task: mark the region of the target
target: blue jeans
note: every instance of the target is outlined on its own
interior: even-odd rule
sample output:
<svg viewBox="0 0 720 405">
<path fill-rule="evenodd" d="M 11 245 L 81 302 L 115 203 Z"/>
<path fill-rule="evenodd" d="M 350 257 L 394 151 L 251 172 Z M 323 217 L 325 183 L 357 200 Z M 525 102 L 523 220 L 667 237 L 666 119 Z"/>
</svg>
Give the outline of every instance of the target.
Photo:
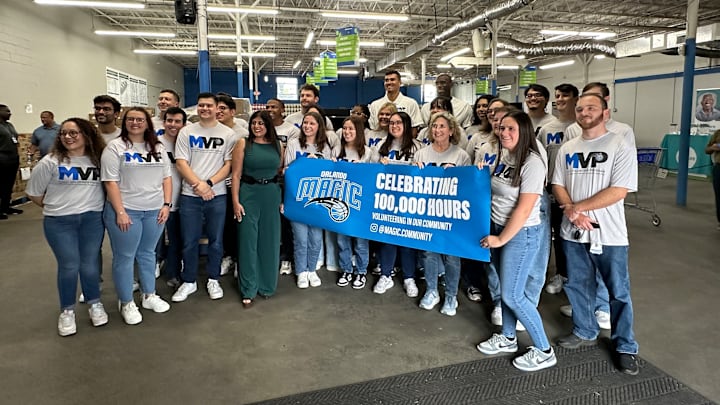
<svg viewBox="0 0 720 405">
<path fill-rule="evenodd" d="M 291 222 L 293 234 L 294 251 L 295 273 L 298 274 L 310 271 L 315 271 L 320 252 L 320 248 L 323 241 L 323 231 L 321 228 L 313 227 L 303 223 L 297 222 Z"/>
<path fill-rule="evenodd" d="M 416 261 L 418 252 L 414 249 L 385 243 L 380 243 L 379 252 L 379 263 L 381 267 L 381 274 L 389 277 L 395 264 L 397 253 L 400 252 L 400 263 L 403 274 L 403 279 L 414 278 L 416 270 Z"/>
<path fill-rule="evenodd" d="M 498 271 L 495 264 L 493 263 L 492 258 L 494 255 L 491 250 L 491 262 L 486 266 L 483 267 L 486 272 L 489 294 L 494 306 L 496 307 L 501 305 L 501 297 L 500 280 Z"/>
<path fill-rule="evenodd" d="M 539 269 L 536 264 L 541 244 L 539 240 L 544 225 L 522 227 L 516 235 L 501 248 L 493 249 L 492 260 L 499 272 L 500 276 L 502 307 L 502 317 L 503 321 L 502 330 L 503 335 L 511 338 L 516 336 L 516 321 L 519 320 L 526 328 L 535 346 L 541 350 L 546 350 L 550 347 L 536 303 L 533 288 L 533 281 L 544 276 L 537 272 L 545 273 L 545 269 Z M 504 227 L 494 224 L 493 228 L 501 232 Z"/>
<path fill-rule="evenodd" d="M 457 294 L 460 276 L 460 259 L 459 257 L 430 252 L 425 251 L 424 256 L 425 276 L 427 287 L 427 291 L 438 291 L 438 278 L 444 267 L 445 274 L 445 292 L 446 300 L 448 296 L 456 297 Z"/>
<path fill-rule="evenodd" d="M 208 239 L 207 260 L 207 271 L 209 279 L 217 280 L 220 276 L 220 266 L 223 254 L 223 236 L 226 208 L 226 195 L 219 195 L 206 202 L 201 198 L 181 195 L 179 200 L 180 208 L 180 221 L 182 225 L 182 256 L 184 264 L 184 269 L 182 273 L 182 281 L 193 284 L 197 281 L 199 257 L 199 242 L 203 232 L 203 224 Z"/>
<path fill-rule="evenodd" d="M 106 203 L 104 218 L 110 240 L 113 255 L 112 264 L 112 275 L 118 297 L 122 303 L 127 303 L 133 300 L 133 282 L 134 262 L 138 262 L 138 272 L 141 289 L 144 294 L 151 294 L 155 292 L 155 250 L 159 237 L 165 227 L 157 222 L 159 210 L 142 211 L 126 209 L 127 214 L 132 222 L 127 232 L 122 232 L 117 225 L 115 212 L 110 204 Z"/>
<path fill-rule="evenodd" d="M 323 231 L 324 237 L 323 243 L 321 246 L 321 251 L 319 255 L 319 261 L 324 261 L 326 267 L 338 267 L 339 261 L 338 243 L 337 238 L 338 234 L 336 233 L 325 230 Z"/>
<path fill-rule="evenodd" d="M 162 248 L 158 249 L 158 260 L 165 260 L 164 271 L 166 278 L 169 280 L 174 278 L 179 280 L 180 278 L 182 255 L 182 245 L 180 219 L 180 215 L 179 211 L 171 211 L 169 215 L 168 219 L 165 225 L 165 232 L 161 235 L 158 246 L 162 245 Z M 167 246 L 165 243 L 165 235 L 167 235 Z"/>
<path fill-rule="evenodd" d="M 534 264 L 535 269 L 528 274 L 528 282 L 526 288 L 526 292 L 537 308 L 540 300 L 540 296 L 545 282 L 550 253 L 551 239 L 550 208 L 550 202 L 549 195 L 546 190 L 540 198 L 540 210 L 539 239 L 537 255 Z"/>
<path fill-rule="evenodd" d="M 573 308 L 572 316 L 574 325 L 573 332 L 578 337 L 591 340 L 596 338 L 600 332 L 594 313 L 596 306 L 596 294 L 597 290 L 596 273 L 600 274 L 608 290 L 611 321 L 611 338 L 617 352 L 621 353 L 638 354 L 638 345 L 634 338 L 633 325 L 633 312 L 630 291 L 630 283 L 628 265 L 628 246 L 602 246 L 603 254 L 590 254 L 590 243 L 579 243 L 563 240 L 568 267 L 568 281 L 565 287 L 566 293 Z"/>
<path fill-rule="evenodd" d="M 57 284 L 61 310 L 73 309 L 76 302 L 78 275 L 87 304 L 93 304 L 100 301 L 100 250 L 104 234 L 104 228 L 102 220 L 102 212 L 98 211 L 66 216 L 44 216 L 43 226 L 46 239 L 55 256 L 57 263 Z"/>
<path fill-rule="evenodd" d="M 339 261 L 340 267 L 343 272 L 349 273 L 353 273 L 352 263 L 351 259 L 354 251 L 356 259 L 356 265 L 358 274 L 366 274 L 369 260 L 369 244 L 368 239 L 356 238 L 345 235 L 337 234 L 337 242 L 339 250 Z"/>
</svg>

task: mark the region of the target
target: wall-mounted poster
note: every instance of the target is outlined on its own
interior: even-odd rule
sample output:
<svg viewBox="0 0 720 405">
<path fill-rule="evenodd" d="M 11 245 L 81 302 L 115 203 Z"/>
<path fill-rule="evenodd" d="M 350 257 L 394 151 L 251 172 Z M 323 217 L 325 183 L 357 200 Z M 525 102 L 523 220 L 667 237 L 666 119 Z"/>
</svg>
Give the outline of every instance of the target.
<svg viewBox="0 0 720 405">
<path fill-rule="evenodd" d="M 696 92 L 696 106 L 695 119 L 700 122 L 720 121 L 720 89 L 716 88 L 712 89 L 698 89 Z"/>
<path fill-rule="evenodd" d="M 107 94 L 114 97 L 120 102 L 122 106 L 148 106 L 147 89 L 147 81 L 145 79 L 128 74 L 106 66 L 106 72 Z"/>
</svg>

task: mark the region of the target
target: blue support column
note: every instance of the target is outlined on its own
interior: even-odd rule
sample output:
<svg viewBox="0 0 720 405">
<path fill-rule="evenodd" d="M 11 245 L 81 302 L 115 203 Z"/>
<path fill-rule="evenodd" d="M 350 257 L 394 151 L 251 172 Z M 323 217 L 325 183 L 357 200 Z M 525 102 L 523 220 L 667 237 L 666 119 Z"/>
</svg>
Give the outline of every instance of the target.
<svg viewBox="0 0 720 405">
<path fill-rule="evenodd" d="M 207 0 L 198 0 L 197 5 L 197 11 L 198 17 L 197 21 L 198 37 L 198 68 L 199 90 L 201 92 L 211 92 L 211 79 L 210 64 L 208 40 L 207 36 L 208 32 L 207 21 Z"/>
<path fill-rule="evenodd" d="M 238 98 L 243 98 L 244 96 L 244 90 L 243 75 L 242 68 L 237 69 L 237 85 L 238 91 L 237 89 Z"/>
<path fill-rule="evenodd" d="M 697 20 L 699 4 L 699 0 L 688 0 L 687 23 L 685 47 L 685 58 L 683 80 L 681 121 L 678 166 L 678 172 L 676 196 L 676 204 L 680 206 L 687 206 L 688 168 L 690 141 L 690 128 L 692 117 L 692 111 L 694 84 L 694 76 L 696 49 L 696 42 Z"/>
<path fill-rule="evenodd" d="M 198 53 L 198 66 L 199 84 L 199 88 L 200 92 L 211 92 L 211 81 L 210 79 L 211 75 L 210 71 L 209 50 L 200 50 Z"/>
</svg>

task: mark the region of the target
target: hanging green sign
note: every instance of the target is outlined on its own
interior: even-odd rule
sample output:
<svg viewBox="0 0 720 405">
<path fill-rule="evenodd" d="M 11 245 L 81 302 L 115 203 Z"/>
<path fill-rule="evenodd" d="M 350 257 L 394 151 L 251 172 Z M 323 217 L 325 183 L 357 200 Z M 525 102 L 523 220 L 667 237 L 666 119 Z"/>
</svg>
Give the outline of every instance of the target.
<svg viewBox="0 0 720 405">
<path fill-rule="evenodd" d="M 328 81 L 323 79 L 323 67 L 321 62 L 314 62 L 313 67 L 314 65 L 314 69 L 312 74 L 314 81 L 313 85 L 314 84 L 319 87 L 322 86 L 327 85 Z"/>
<path fill-rule="evenodd" d="M 331 81 L 335 81 L 338 79 L 337 68 L 337 60 L 336 53 L 331 51 L 325 51 L 320 54 L 321 76 L 321 80 Z"/>
<path fill-rule="evenodd" d="M 520 71 L 519 83 L 519 87 L 526 87 L 532 84 L 537 82 L 537 68 L 534 66 L 527 66 L 526 68 Z"/>
<path fill-rule="evenodd" d="M 480 95 L 489 94 L 489 81 L 484 77 L 483 77 L 479 79 L 476 79 L 475 88 L 475 93 L 476 95 Z"/>
<path fill-rule="evenodd" d="M 336 42 L 337 66 L 358 66 L 359 64 L 360 53 L 359 40 L 359 28 L 355 27 L 346 27 L 336 30 Z"/>
</svg>

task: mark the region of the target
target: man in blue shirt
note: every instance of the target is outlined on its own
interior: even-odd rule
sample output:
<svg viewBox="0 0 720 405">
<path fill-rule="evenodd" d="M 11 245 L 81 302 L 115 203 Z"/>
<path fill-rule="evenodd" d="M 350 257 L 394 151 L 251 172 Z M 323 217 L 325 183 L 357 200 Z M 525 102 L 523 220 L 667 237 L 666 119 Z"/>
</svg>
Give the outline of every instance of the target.
<svg viewBox="0 0 720 405">
<path fill-rule="evenodd" d="M 43 111 L 40 116 L 41 121 L 43 125 L 34 130 L 31 139 L 31 144 L 28 150 L 29 155 L 34 155 L 39 149 L 41 157 L 45 156 L 53 147 L 60 126 L 54 120 L 54 114 L 50 111 Z"/>
</svg>

